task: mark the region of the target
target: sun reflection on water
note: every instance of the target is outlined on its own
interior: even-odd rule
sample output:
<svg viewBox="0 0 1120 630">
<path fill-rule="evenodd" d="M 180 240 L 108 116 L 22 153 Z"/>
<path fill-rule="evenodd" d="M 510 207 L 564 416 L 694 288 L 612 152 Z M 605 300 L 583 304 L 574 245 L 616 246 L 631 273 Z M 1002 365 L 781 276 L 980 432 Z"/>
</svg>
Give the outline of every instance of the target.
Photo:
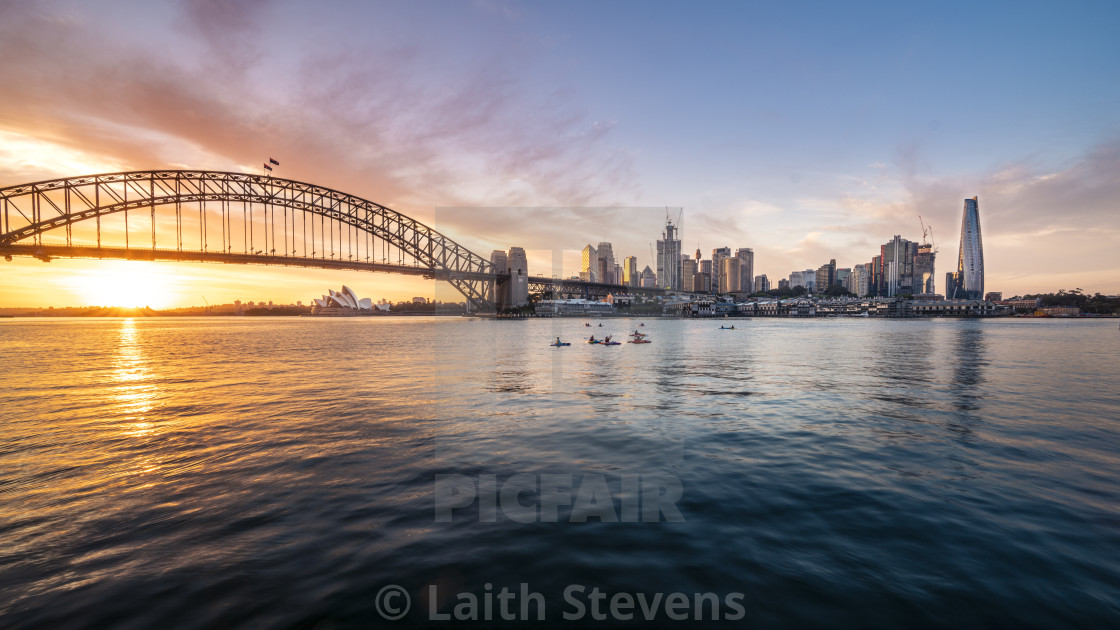
<svg viewBox="0 0 1120 630">
<path fill-rule="evenodd" d="M 131 437 L 147 437 L 153 434 L 155 429 L 154 423 L 148 421 L 148 415 L 154 407 L 159 392 L 157 385 L 153 381 L 151 368 L 144 353 L 136 325 L 133 319 L 129 318 L 122 321 L 118 334 L 117 352 L 114 358 L 111 387 L 112 397 L 116 403 L 115 408 L 122 417 L 124 432 Z"/>
</svg>

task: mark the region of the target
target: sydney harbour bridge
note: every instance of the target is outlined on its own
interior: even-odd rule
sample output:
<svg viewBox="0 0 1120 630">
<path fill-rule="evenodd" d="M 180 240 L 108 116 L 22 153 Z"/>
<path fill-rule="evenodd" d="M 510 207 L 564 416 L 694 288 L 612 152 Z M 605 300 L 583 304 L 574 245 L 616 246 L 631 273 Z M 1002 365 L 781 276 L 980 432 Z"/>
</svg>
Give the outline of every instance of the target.
<svg viewBox="0 0 1120 630">
<path fill-rule="evenodd" d="M 0 188 L 0 254 L 10 261 L 13 256 L 33 256 L 48 263 L 52 258 L 118 259 L 152 261 L 208 262 L 354 270 L 415 275 L 447 282 L 464 295 L 473 310 L 483 312 L 510 307 L 501 303 L 511 293 L 499 289 L 510 281 L 511 270 L 499 267 L 425 224 L 372 201 L 317 185 L 264 175 L 198 170 L 149 170 L 64 178 Z M 532 276 L 525 269 L 529 291 L 553 297 L 601 297 L 611 294 L 661 294 L 664 290 Z"/>
</svg>

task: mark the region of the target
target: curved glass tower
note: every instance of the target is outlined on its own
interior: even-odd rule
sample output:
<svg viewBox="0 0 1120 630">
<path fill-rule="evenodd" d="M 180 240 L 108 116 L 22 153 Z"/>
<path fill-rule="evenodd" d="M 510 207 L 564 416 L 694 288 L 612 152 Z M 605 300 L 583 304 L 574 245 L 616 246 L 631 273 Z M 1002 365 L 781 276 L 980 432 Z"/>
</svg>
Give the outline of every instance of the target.
<svg viewBox="0 0 1120 630">
<path fill-rule="evenodd" d="M 957 272 L 954 279 L 955 289 L 953 297 L 957 299 L 982 299 L 984 295 L 984 266 L 981 230 L 979 218 L 978 197 L 964 200 L 962 223 Z"/>
</svg>

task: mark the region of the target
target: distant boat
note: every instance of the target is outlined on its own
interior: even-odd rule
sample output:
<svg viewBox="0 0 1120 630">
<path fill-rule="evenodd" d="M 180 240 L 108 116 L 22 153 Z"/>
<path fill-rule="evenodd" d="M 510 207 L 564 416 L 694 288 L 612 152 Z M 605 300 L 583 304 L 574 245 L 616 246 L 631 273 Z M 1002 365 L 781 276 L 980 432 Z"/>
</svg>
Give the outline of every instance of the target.
<svg viewBox="0 0 1120 630">
<path fill-rule="evenodd" d="M 550 346 L 555 347 L 562 347 L 569 346 L 572 344 L 569 342 L 554 343 L 556 342 L 550 344 Z"/>
<path fill-rule="evenodd" d="M 728 327 L 721 326 L 720 329 L 721 330 L 735 330 L 734 326 Z"/>
</svg>

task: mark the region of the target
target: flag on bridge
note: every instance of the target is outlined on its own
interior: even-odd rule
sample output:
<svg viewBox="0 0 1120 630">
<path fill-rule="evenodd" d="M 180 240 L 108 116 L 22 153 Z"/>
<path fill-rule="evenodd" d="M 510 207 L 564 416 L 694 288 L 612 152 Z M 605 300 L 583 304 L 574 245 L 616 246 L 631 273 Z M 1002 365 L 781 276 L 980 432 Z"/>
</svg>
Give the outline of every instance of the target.
<svg viewBox="0 0 1120 630">
<path fill-rule="evenodd" d="M 274 165 L 279 165 L 279 162 L 276 160 L 270 157 L 269 160 L 270 163 Z"/>
<path fill-rule="evenodd" d="M 263 164 L 265 170 L 271 171 L 273 170 L 271 166 L 267 164 Z"/>
</svg>

